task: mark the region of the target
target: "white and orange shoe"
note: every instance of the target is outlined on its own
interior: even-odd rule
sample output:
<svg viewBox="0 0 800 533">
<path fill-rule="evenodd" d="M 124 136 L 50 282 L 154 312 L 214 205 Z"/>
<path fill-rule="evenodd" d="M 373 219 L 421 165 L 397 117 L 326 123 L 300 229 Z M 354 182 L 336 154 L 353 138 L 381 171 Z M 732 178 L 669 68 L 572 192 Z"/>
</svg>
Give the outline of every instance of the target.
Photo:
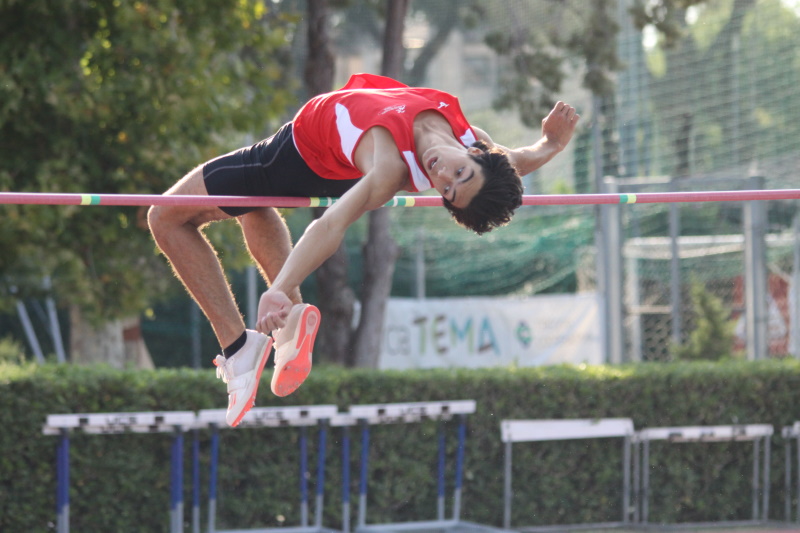
<svg viewBox="0 0 800 533">
<path fill-rule="evenodd" d="M 298 304 L 293 306 L 288 316 L 284 327 L 273 332 L 275 340 L 275 368 L 271 383 L 271 389 L 274 394 L 282 397 L 293 393 L 304 381 L 310 373 L 312 365 L 312 350 L 321 319 L 320 313 L 317 307 L 309 304 Z"/>
<path fill-rule="evenodd" d="M 228 398 L 228 406 L 226 416 L 226 422 L 233 427 L 237 426 L 241 420 L 254 404 L 262 372 L 270 354 L 274 338 L 251 330 L 247 330 L 247 339 L 244 346 L 233 355 L 227 359 L 222 355 L 217 355 L 213 362 L 217 369 L 217 377 L 227 384 Z"/>
</svg>

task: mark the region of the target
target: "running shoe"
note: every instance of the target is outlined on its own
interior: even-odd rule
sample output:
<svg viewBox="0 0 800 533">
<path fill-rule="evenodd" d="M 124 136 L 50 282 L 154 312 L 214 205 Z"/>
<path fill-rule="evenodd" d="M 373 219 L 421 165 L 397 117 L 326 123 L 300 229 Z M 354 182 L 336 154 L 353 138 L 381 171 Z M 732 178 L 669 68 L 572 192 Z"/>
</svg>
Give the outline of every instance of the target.
<svg viewBox="0 0 800 533">
<path fill-rule="evenodd" d="M 254 404 L 262 372 L 270 353 L 273 342 L 272 337 L 247 329 L 247 339 L 244 346 L 228 359 L 221 355 L 217 355 L 213 362 L 216 367 L 217 377 L 227 384 L 228 398 L 228 406 L 226 416 L 226 422 L 233 427 L 237 426 L 241 420 Z"/>
<path fill-rule="evenodd" d="M 317 307 L 309 304 L 296 304 L 291 310 L 288 316 L 284 327 L 274 332 L 275 342 L 275 368 L 271 383 L 271 391 L 278 396 L 286 396 L 292 393 L 302 384 L 309 374 L 312 366 L 312 351 L 316 335 L 320 324 L 321 316 Z"/>
</svg>

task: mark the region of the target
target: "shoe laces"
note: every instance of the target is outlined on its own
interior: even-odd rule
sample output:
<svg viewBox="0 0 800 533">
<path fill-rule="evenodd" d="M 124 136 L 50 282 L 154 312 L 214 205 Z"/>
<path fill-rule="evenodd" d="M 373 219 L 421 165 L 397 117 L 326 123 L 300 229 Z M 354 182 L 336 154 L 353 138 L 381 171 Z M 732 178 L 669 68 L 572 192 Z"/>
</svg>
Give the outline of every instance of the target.
<svg viewBox="0 0 800 533">
<path fill-rule="evenodd" d="M 222 355 L 217 355 L 213 361 L 213 363 L 216 367 L 216 374 L 217 378 L 222 379 L 223 383 L 228 383 L 233 376 L 233 367 L 230 361 Z"/>
</svg>

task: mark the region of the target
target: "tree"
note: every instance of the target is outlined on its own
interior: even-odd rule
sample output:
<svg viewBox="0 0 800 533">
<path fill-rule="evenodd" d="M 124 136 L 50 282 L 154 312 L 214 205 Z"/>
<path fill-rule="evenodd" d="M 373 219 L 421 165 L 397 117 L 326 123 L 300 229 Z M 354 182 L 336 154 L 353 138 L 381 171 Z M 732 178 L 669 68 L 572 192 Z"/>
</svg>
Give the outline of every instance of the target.
<svg viewBox="0 0 800 533">
<path fill-rule="evenodd" d="M 261 130 L 292 101 L 291 85 L 282 68 L 288 61 L 287 41 L 292 27 L 290 18 L 270 12 L 269 3 L 258 0 L 192 2 L 188 0 L 156 0 L 132 2 L 66 0 L 54 3 L 0 0 L 0 127 L 2 167 L 0 171 L 0 190 L 123 193 L 160 193 L 191 167 L 217 154 L 243 131 Z M 6 308 L 13 303 L 12 285 L 21 297 L 36 294 L 43 276 L 51 276 L 58 302 L 70 302 L 74 319 L 103 331 L 103 323 L 136 315 L 171 284 L 164 261 L 156 256 L 144 219 L 145 209 L 108 207 L 93 208 L 71 207 L 2 206 L 0 276 L 5 285 L 0 293 L 0 306 Z"/>
<path fill-rule="evenodd" d="M 347 277 L 348 263 L 344 243 L 316 272 L 320 309 L 326 317 L 321 326 L 319 346 L 324 346 L 328 361 L 351 366 L 375 366 L 380 346 L 384 312 L 390 290 L 397 250 L 389 230 L 388 212 L 383 208 L 368 214 L 368 235 L 363 250 L 365 264 L 359 323 L 354 332 L 352 328 L 355 291 L 349 286 Z M 330 9 L 327 0 L 310 0 L 307 5 L 309 49 L 305 71 L 306 87 L 311 95 L 330 90 L 333 82 L 333 60 L 328 28 Z M 384 41 L 384 66 L 381 73 L 400 79 L 403 60 L 402 31 L 409 0 L 389 0 L 387 4 L 386 27 Z M 317 208 L 314 214 L 317 218 L 324 212 L 324 208 Z"/>
<path fill-rule="evenodd" d="M 698 281 L 694 281 L 691 286 L 691 298 L 695 322 L 695 327 L 689 335 L 688 340 L 684 345 L 673 346 L 673 352 L 676 358 L 686 360 L 708 360 L 717 361 L 730 357 L 734 346 L 735 336 L 735 321 L 731 320 L 729 310 L 726 310 L 721 300 L 706 290 L 703 284 Z"/>
</svg>

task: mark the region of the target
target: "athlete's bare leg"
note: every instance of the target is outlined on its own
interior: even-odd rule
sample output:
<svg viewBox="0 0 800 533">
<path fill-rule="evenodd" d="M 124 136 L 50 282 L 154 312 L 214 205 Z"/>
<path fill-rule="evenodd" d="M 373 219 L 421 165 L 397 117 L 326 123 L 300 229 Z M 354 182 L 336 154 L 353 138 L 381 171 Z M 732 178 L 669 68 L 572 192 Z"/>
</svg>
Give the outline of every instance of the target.
<svg viewBox="0 0 800 533">
<path fill-rule="evenodd" d="M 207 223 L 232 218 L 217 207 L 209 206 L 152 206 L 148 214 L 148 223 L 158 246 L 168 259 L 174 271 L 203 311 L 211 324 L 220 345 L 224 348 L 236 341 L 245 329 L 245 325 L 215 251 L 203 233 L 202 228 Z M 201 167 L 198 167 L 183 178 L 165 194 L 172 195 L 207 195 Z"/>
<path fill-rule="evenodd" d="M 274 207 L 264 207 L 256 210 L 237 218 L 242 230 L 248 250 L 255 262 L 259 265 L 261 273 L 268 285 L 278 274 L 292 249 L 291 235 L 282 216 Z M 302 302 L 299 288 L 287 296 L 296 304 Z"/>
</svg>

